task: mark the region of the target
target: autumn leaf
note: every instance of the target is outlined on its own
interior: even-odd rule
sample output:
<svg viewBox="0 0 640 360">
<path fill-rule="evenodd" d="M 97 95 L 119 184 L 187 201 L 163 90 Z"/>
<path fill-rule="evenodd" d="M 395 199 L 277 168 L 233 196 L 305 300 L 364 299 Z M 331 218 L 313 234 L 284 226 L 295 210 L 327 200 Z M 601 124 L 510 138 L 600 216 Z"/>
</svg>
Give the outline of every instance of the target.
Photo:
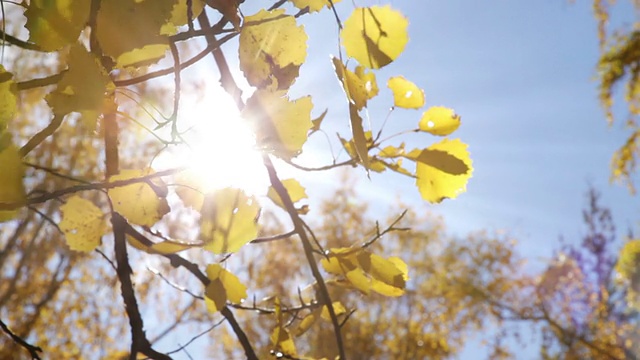
<svg viewBox="0 0 640 360">
<path fill-rule="evenodd" d="M 239 29 L 241 20 L 239 12 L 239 4 L 245 0 L 207 0 L 207 3 L 213 8 L 219 11 L 227 20 L 233 24 L 234 28 L 237 32 Z"/>
<path fill-rule="evenodd" d="M 217 254 L 230 253 L 235 252 L 258 235 L 257 219 L 260 211 L 260 207 L 255 198 L 247 196 L 242 189 L 226 188 L 217 190 L 205 197 L 204 204 L 201 212 L 200 229 L 200 237 L 205 243 L 204 248 Z"/>
<path fill-rule="evenodd" d="M 389 79 L 386 85 L 392 90 L 394 98 L 394 106 L 402 108 L 413 109 L 421 108 L 425 103 L 425 98 L 424 91 L 416 86 L 414 83 L 401 76 L 397 76 Z"/>
<path fill-rule="evenodd" d="M 100 9 L 97 15 L 97 39 L 104 54 L 109 56 L 116 62 L 116 66 L 122 68 L 136 65 L 153 63 L 163 57 L 168 48 L 168 38 L 161 34 L 161 30 L 169 21 L 172 16 L 175 0 L 101 0 Z"/>
<path fill-rule="evenodd" d="M 359 114 L 357 109 L 354 104 L 349 104 L 350 116 L 350 121 L 353 138 L 354 143 L 356 152 L 360 161 L 365 168 L 369 169 L 370 165 L 369 166 L 370 161 L 369 161 L 367 140 L 365 134 L 363 126 L 363 121 Z"/>
<path fill-rule="evenodd" d="M 454 132 L 460 125 L 460 116 L 455 113 L 453 109 L 440 106 L 434 106 L 425 111 L 419 123 L 420 130 L 425 131 L 438 136 L 445 136 Z"/>
<path fill-rule="evenodd" d="M 59 0 L 55 1 L 45 0 L 31 0 L 28 4 L 24 13 L 27 20 L 25 26 L 29 33 L 29 41 L 37 45 L 40 50 L 47 51 L 56 51 L 67 45 L 75 43 L 79 37 L 81 32 L 85 27 L 89 17 L 90 1 L 84 0 Z"/>
<path fill-rule="evenodd" d="M 466 191 L 466 185 L 473 172 L 472 163 L 467 150 L 467 145 L 457 139 L 451 140 L 445 139 L 440 142 L 435 144 L 424 150 L 415 150 L 406 155 L 408 158 L 417 162 L 416 169 L 416 184 L 423 198 L 428 201 L 434 203 L 440 202 L 446 198 L 455 198 L 461 193 Z"/>
<path fill-rule="evenodd" d="M 357 110 L 360 110 L 367 105 L 367 101 L 377 95 L 379 91 L 376 80 L 375 74 L 372 72 L 365 73 L 364 67 L 360 66 L 356 67 L 355 72 L 351 72 L 338 58 L 333 57 L 332 60 L 336 74 L 341 83 L 349 102 L 355 106 Z"/>
<path fill-rule="evenodd" d="M 295 179 L 286 179 L 281 181 L 294 204 L 298 201 L 307 198 L 307 193 L 306 195 L 305 188 Z M 286 210 L 286 209 L 279 195 L 273 187 L 274 186 L 270 186 L 267 195 L 275 204 L 282 208 Z"/>
<path fill-rule="evenodd" d="M 249 99 L 242 115 L 246 119 L 252 124 L 256 135 L 256 142 L 259 146 L 274 151 L 276 155 L 285 158 L 296 157 L 302 150 L 302 146 L 306 142 L 309 131 L 312 127 L 311 118 L 312 103 L 309 95 L 291 102 L 282 91 L 257 90 Z"/>
<path fill-rule="evenodd" d="M 295 7 L 302 10 L 308 7 L 310 13 L 318 12 L 324 8 L 324 7 L 331 8 L 331 2 L 328 0 L 289 0 Z M 334 5 L 342 0 L 332 0 Z"/>
<path fill-rule="evenodd" d="M 86 252 L 92 251 L 100 244 L 102 236 L 107 232 L 108 226 L 105 214 L 95 205 L 90 201 L 75 195 L 66 200 L 66 203 L 60 207 L 62 218 L 59 224 L 60 229 L 65 235 L 67 244 L 71 250 Z"/>
<path fill-rule="evenodd" d="M 209 264 L 206 269 L 207 276 L 210 281 L 205 290 L 205 301 L 208 311 L 212 313 L 218 312 L 225 307 L 227 302 L 238 304 L 242 302 L 247 296 L 247 289 L 236 276 L 223 268 L 217 264 Z"/>
<path fill-rule="evenodd" d="M 273 11 L 260 10 L 257 14 L 245 17 L 239 40 L 239 53 L 240 67 L 250 85 L 260 88 L 269 88 L 275 90 L 281 90 L 288 89 L 298 75 L 299 68 L 306 60 L 307 36 L 302 26 L 297 26 L 295 17 L 286 14 L 284 9 L 271 10 Z"/>
<path fill-rule="evenodd" d="M 26 195 L 23 183 L 23 178 L 25 173 L 25 169 L 22 162 L 22 158 L 17 147 L 11 145 L 0 151 L 0 168 L 2 171 L 2 176 L 0 176 L 0 203 L 10 204 L 13 203 L 20 203 L 26 201 Z M 19 210 L 0 210 L 0 222 L 13 219 L 17 214 Z"/>
<path fill-rule="evenodd" d="M 152 226 L 164 216 L 169 210 L 166 198 L 166 187 L 160 178 L 155 178 L 146 182 L 138 182 L 128 185 L 116 187 L 108 190 L 108 194 L 111 200 L 114 210 L 123 216 L 132 223 L 144 226 Z M 135 179 L 153 174 L 152 170 L 121 170 L 120 174 L 109 177 L 109 181 L 113 182 L 121 180 L 126 180 Z"/>
<path fill-rule="evenodd" d="M 189 23 L 188 14 L 188 4 L 189 0 L 177 0 L 173 6 L 169 21 L 162 26 L 160 32 L 161 34 L 170 35 L 176 33 L 179 27 Z M 194 21 L 200 14 L 203 10 L 205 5 L 205 0 L 191 0 L 192 21 Z"/>
<path fill-rule="evenodd" d="M 106 72 L 95 57 L 86 50 L 83 46 L 78 44 L 70 48 L 68 64 L 68 69 L 63 75 L 55 90 L 46 96 L 47 102 L 55 114 L 64 115 L 73 112 L 97 111 L 101 109 L 105 99 L 105 93 L 113 89 L 113 85 Z"/>
<path fill-rule="evenodd" d="M 377 69 L 384 67 L 396 59 L 403 51 L 408 41 L 407 26 L 409 21 L 399 12 L 388 6 L 375 6 L 363 8 L 356 8 L 346 21 L 340 35 L 342 43 L 346 50 L 347 55 L 355 59 L 362 65 L 368 68 Z"/>
<path fill-rule="evenodd" d="M 9 121 L 11 121 L 15 115 L 17 110 L 17 105 L 16 86 L 14 81 L 12 79 L 14 75 L 8 72 L 0 64 L 0 134 L 7 128 Z"/>
<path fill-rule="evenodd" d="M 292 337 L 285 325 L 282 312 L 281 307 L 280 299 L 276 297 L 274 306 L 275 308 L 276 326 L 273 331 L 270 337 L 271 342 L 274 347 L 276 351 L 279 351 L 286 355 L 293 357 L 297 357 L 297 351 Z"/>
</svg>

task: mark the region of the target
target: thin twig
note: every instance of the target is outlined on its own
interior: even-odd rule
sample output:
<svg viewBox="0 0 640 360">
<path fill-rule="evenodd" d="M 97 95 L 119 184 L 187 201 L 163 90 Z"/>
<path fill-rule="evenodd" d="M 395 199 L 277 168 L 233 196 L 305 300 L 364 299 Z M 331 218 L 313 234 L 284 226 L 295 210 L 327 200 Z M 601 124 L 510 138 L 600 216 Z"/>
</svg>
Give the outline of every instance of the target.
<svg viewBox="0 0 640 360">
<path fill-rule="evenodd" d="M 65 115 L 55 114 L 50 124 L 46 127 L 37 133 L 20 149 L 20 153 L 22 157 L 26 156 L 28 153 L 44 141 L 50 136 L 61 126 L 64 116 Z"/>
<path fill-rule="evenodd" d="M 6 324 L 0 318 L 0 326 L 7 335 L 15 342 L 27 350 L 30 354 L 33 359 L 39 360 L 41 359 L 38 352 L 42 353 L 44 351 L 40 347 L 32 345 L 27 342 L 19 336 L 12 332 Z"/>
</svg>

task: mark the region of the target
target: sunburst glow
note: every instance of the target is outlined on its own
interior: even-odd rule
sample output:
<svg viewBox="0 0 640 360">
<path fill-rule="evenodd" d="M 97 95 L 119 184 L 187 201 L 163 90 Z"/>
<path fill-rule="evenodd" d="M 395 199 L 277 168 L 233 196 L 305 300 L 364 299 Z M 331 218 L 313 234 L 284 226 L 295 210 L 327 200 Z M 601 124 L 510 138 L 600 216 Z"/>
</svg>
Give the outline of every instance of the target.
<svg viewBox="0 0 640 360">
<path fill-rule="evenodd" d="M 251 130 L 239 113 L 233 102 L 222 89 L 208 90 L 199 100 L 186 99 L 181 105 L 180 115 L 181 121 L 179 126 L 183 129 L 190 126 L 187 132 L 182 135 L 187 145 L 181 145 L 169 155 L 171 163 L 176 166 L 189 166 L 189 174 L 194 176 L 194 181 L 202 185 L 204 192 L 225 187 L 233 187 L 240 188 L 251 194 L 264 194 L 268 182 L 259 152 L 255 150 L 255 141 Z"/>
</svg>

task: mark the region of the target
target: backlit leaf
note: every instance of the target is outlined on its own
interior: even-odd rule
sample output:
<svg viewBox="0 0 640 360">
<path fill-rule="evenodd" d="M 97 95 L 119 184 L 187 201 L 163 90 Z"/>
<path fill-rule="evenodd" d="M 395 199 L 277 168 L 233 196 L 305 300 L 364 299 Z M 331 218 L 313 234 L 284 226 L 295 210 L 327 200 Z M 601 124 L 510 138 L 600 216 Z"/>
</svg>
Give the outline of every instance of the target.
<svg viewBox="0 0 640 360">
<path fill-rule="evenodd" d="M 452 109 L 440 106 L 436 106 L 430 108 L 424 112 L 419 124 L 420 129 L 435 135 L 444 136 L 448 135 L 455 131 L 460 125 L 460 116 L 456 114 Z"/>
<path fill-rule="evenodd" d="M 174 5 L 168 23 L 164 24 L 160 32 L 162 34 L 171 35 L 177 32 L 178 27 L 189 23 L 188 14 L 188 6 L 187 4 L 188 0 L 178 0 Z M 204 8 L 205 2 L 204 0 L 191 0 L 192 21 L 194 21 L 200 14 Z"/>
<path fill-rule="evenodd" d="M 86 24 L 89 17 L 90 1 L 84 0 L 59 0 L 55 1 L 45 0 L 31 0 L 25 10 L 24 15 L 27 19 L 25 26 L 29 31 L 29 41 L 38 45 L 39 49 L 46 51 L 55 51 L 67 45 L 75 43 Z"/>
<path fill-rule="evenodd" d="M 433 145 L 419 153 L 417 156 L 407 156 L 417 161 L 416 170 L 416 183 L 423 198 L 428 201 L 434 203 L 440 202 L 446 198 L 454 198 L 466 190 L 466 185 L 473 172 L 471 159 L 467 150 L 467 145 L 457 139 L 451 140 L 445 139 L 440 142 Z"/>
<path fill-rule="evenodd" d="M 100 111 L 105 101 L 105 94 L 108 90 L 113 89 L 113 85 L 106 72 L 95 57 L 91 54 L 81 45 L 74 45 L 70 50 L 68 65 L 68 71 L 65 72 L 56 89 L 45 97 L 55 114 L 64 115 L 71 112 Z"/>
<path fill-rule="evenodd" d="M 93 251 L 100 244 L 102 236 L 106 233 L 108 226 L 105 216 L 101 210 L 90 201 L 76 195 L 67 199 L 66 203 L 60 207 L 62 218 L 59 224 L 60 229 L 64 232 L 67 243 L 70 249 L 78 251 L 87 252 Z"/>
<path fill-rule="evenodd" d="M 352 72 L 346 68 L 344 64 L 337 58 L 333 57 L 332 60 L 336 74 L 341 83 L 347 97 L 350 103 L 354 104 L 358 111 L 367 105 L 367 101 L 377 95 L 379 91 L 374 73 L 370 72 L 366 74 L 363 66 L 356 66 L 355 72 Z"/>
<path fill-rule="evenodd" d="M 146 182 L 138 182 L 123 186 L 112 188 L 107 191 L 113 205 L 114 210 L 123 216 L 131 223 L 144 226 L 152 226 L 166 214 L 170 211 L 166 198 L 166 187 L 160 178 L 155 178 Z M 122 180 L 135 179 L 152 174 L 153 172 L 149 170 L 123 170 L 117 175 L 111 176 L 108 181 L 112 182 Z M 153 187 L 148 184 L 153 184 Z"/>
<path fill-rule="evenodd" d="M 170 20 L 174 6 L 176 0 L 102 0 L 97 17 L 97 37 L 102 51 L 113 59 L 118 67 L 125 67 L 137 64 L 148 64 L 153 63 L 163 57 L 168 48 L 167 36 L 161 35 L 161 30 Z"/>
<path fill-rule="evenodd" d="M 150 248 L 149 252 L 163 254 L 171 254 L 175 253 L 195 247 L 203 245 L 201 244 L 193 244 L 177 242 L 175 241 L 166 240 L 161 242 L 153 244 Z"/>
<path fill-rule="evenodd" d="M 356 8 L 346 21 L 340 35 L 348 56 L 354 58 L 362 65 L 368 68 L 378 69 L 394 61 L 403 51 L 408 41 L 407 26 L 409 21 L 399 12 L 388 6 L 375 6 L 363 8 Z"/>
<path fill-rule="evenodd" d="M 286 189 L 293 203 L 301 200 L 307 198 L 307 193 L 306 195 L 305 189 L 297 180 L 292 178 L 293 179 L 288 179 L 282 180 L 282 183 Z M 267 195 L 275 204 L 286 210 L 286 209 L 280 197 L 274 188 L 270 185 Z"/>
<path fill-rule="evenodd" d="M 367 141 L 364 130 L 363 125 L 363 121 L 359 114 L 357 109 L 354 104 L 349 104 L 350 116 L 350 121 L 352 133 L 356 151 L 359 159 L 365 168 L 369 169 L 369 161 Z"/>
<path fill-rule="evenodd" d="M 241 2 L 244 2 L 244 0 L 211 0 L 208 4 L 221 13 L 234 27 L 238 32 L 241 20 L 239 12 L 239 6 Z"/>
<path fill-rule="evenodd" d="M 321 310 L 320 308 L 315 309 L 306 315 L 300 322 L 297 327 L 295 332 L 295 336 L 299 336 L 305 333 L 320 317 L 321 313 L 324 309 L 324 306 Z"/>
<path fill-rule="evenodd" d="M 205 194 L 203 190 L 204 186 L 197 180 L 197 176 L 192 171 L 189 170 L 182 172 L 176 177 L 175 182 L 176 183 L 175 190 L 185 206 L 190 207 L 197 211 L 201 211 L 204 200 Z"/>
<path fill-rule="evenodd" d="M 20 203 L 26 201 L 26 195 L 23 183 L 23 178 L 25 173 L 25 169 L 18 148 L 11 145 L 0 151 L 0 167 L 2 174 L 0 177 L 0 203 Z M 10 220 L 17 215 L 18 210 L 0 210 L 0 222 Z"/>
<path fill-rule="evenodd" d="M 270 337 L 271 342 L 275 349 L 275 350 L 292 357 L 297 357 L 297 351 L 292 337 L 288 330 L 284 327 L 284 323 L 283 316 L 281 309 L 280 299 L 276 297 L 274 307 L 275 307 L 276 325 Z"/>
<path fill-rule="evenodd" d="M 255 238 L 258 232 L 257 218 L 261 209 L 255 199 L 246 195 L 242 189 L 226 188 L 217 190 L 205 197 L 204 204 L 201 212 L 200 229 L 200 236 L 206 243 L 204 248 L 217 254 L 236 252 L 244 245 Z"/>
<path fill-rule="evenodd" d="M 209 264 L 206 269 L 206 274 L 210 281 L 205 290 L 205 302 L 209 312 L 214 313 L 225 307 L 227 302 L 238 304 L 242 302 L 247 296 L 247 289 L 234 274 L 229 272 L 217 264 Z"/>
<path fill-rule="evenodd" d="M 305 142 L 309 131 L 312 127 L 311 118 L 311 111 L 313 106 L 310 95 L 291 102 L 282 91 L 273 92 L 268 90 L 257 90 L 248 100 L 242 114 L 253 126 L 256 136 L 256 142 L 260 146 L 274 151 L 276 155 L 285 158 L 294 157 L 300 153 Z"/>
<path fill-rule="evenodd" d="M 414 83 L 401 76 L 397 76 L 389 79 L 386 85 L 392 90 L 394 98 L 394 106 L 410 109 L 418 109 L 425 105 L 425 98 L 424 91 L 416 86 Z"/>
<path fill-rule="evenodd" d="M 7 127 L 10 120 L 12 120 L 17 110 L 17 105 L 16 88 L 15 83 L 12 79 L 13 75 L 6 71 L 0 64 L 0 133 L 2 133 Z"/>
<path fill-rule="evenodd" d="M 302 26 L 297 26 L 295 17 L 286 15 L 284 8 L 271 11 L 260 10 L 257 14 L 245 17 L 239 40 L 239 53 L 240 67 L 250 85 L 260 88 L 288 89 L 297 76 L 299 67 L 305 61 L 307 52 L 306 47 L 307 36 Z"/>
<path fill-rule="evenodd" d="M 322 8 L 326 7 L 330 9 L 331 8 L 331 4 L 329 0 L 288 0 L 297 8 L 302 10 L 308 7 L 310 13 L 319 12 Z M 334 5 L 342 0 L 332 0 Z"/>
<path fill-rule="evenodd" d="M 334 301 L 332 304 L 333 309 L 336 316 L 342 315 L 342 314 L 346 313 L 346 310 L 344 306 L 338 301 Z M 327 307 L 327 305 L 323 305 L 321 312 L 321 318 L 327 321 L 331 321 L 331 319 L 329 311 Z"/>
</svg>

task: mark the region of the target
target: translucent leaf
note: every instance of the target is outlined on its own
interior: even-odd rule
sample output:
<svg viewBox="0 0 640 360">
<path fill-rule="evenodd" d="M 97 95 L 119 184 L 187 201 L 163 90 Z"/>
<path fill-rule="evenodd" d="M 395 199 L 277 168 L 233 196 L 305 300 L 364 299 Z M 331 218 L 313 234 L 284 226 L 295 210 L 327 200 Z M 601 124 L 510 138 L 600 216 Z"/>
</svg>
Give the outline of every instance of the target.
<svg viewBox="0 0 640 360">
<path fill-rule="evenodd" d="M 412 82 L 401 76 L 397 76 L 389 79 L 386 85 L 392 90 L 394 98 L 394 106 L 409 109 L 418 109 L 425 105 L 425 98 L 424 91 L 418 87 Z"/>
<path fill-rule="evenodd" d="M 378 154 L 379 157 L 389 158 L 393 158 L 404 155 L 404 143 L 402 143 L 399 147 L 391 146 L 391 145 L 386 147 L 381 150 Z"/>
<path fill-rule="evenodd" d="M 242 115 L 252 124 L 256 135 L 256 141 L 259 146 L 269 149 L 274 150 L 276 155 L 285 158 L 295 157 L 301 152 L 303 144 L 307 141 L 308 131 L 312 128 L 311 117 L 311 111 L 313 106 L 310 95 L 291 102 L 281 91 L 274 92 L 267 90 L 257 90 L 248 100 Z"/>
<path fill-rule="evenodd" d="M 416 170 L 416 183 L 423 198 L 428 201 L 434 203 L 440 202 L 446 198 L 454 198 L 466 190 L 466 185 L 473 172 L 472 164 L 466 145 L 458 139 L 452 140 L 445 139 L 440 142 L 433 145 L 419 153 L 419 156 L 407 156 L 417 161 Z"/>
<path fill-rule="evenodd" d="M 105 100 L 105 93 L 109 90 L 113 89 L 113 84 L 103 67 L 99 64 L 98 60 L 81 45 L 74 45 L 70 50 L 68 64 L 68 70 L 63 75 L 55 90 L 46 96 L 46 100 L 55 114 L 65 115 L 71 112 L 101 111 Z"/>
<path fill-rule="evenodd" d="M 367 140 L 365 134 L 363 126 L 363 121 L 359 114 L 357 109 L 355 105 L 351 104 L 349 105 L 350 115 L 350 121 L 352 133 L 356 151 L 359 159 L 365 168 L 369 169 L 369 161 Z"/>
<path fill-rule="evenodd" d="M 399 12 L 388 6 L 375 6 L 363 8 L 356 8 L 346 21 L 340 35 L 348 56 L 354 58 L 362 65 L 368 68 L 378 69 L 385 66 L 395 60 L 403 51 L 408 41 L 407 26 L 409 21 Z"/>
<path fill-rule="evenodd" d="M 257 220 L 260 208 L 256 200 L 252 197 L 248 197 L 243 190 L 231 188 L 225 188 L 206 195 L 201 213 L 200 226 L 200 236 L 206 243 L 204 248 L 217 254 L 236 252 L 243 246 L 257 236 L 258 230 Z"/>
<path fill-rule="evenodd" d="M 344 64 L 337 58 L 333 57 L 332 60 L 336 74 L 341 83 L 347 97 L 350 103 L 354 104 L 358 111 L 367 105 L 367 101 L 377 95 L 379 91 L 374 73 L 370 72 L 365 74 L 363 66 L 357 66 L 354 73 L 346 68 Z"/>
<path fill-rule="evenodd" d="M 295 179 L 286 179 L 282 181 L 282 182 L 288 193 L 293 203 L 301 200 L 307 198 L 307 193 L 306 195 L 305 188 Z M 267 196 L 277 205 L 286 210 L 286 209 L 280 197 L 272 185 L 268 191 Z"/>
<path fill-rule="evenodd" d="M 15 83 L 12 79 L 13 75 L 6 71 L 0 64 L 0 134 L 7 128 L 9 121 L 13 119 L 17 110 L 17 106 L 16 87 Z"/>
<path fill-rule="evenodd" d="M 250 85 L 260 88 L 288 89 L 298 75 L 298 69 L 305 61 L 307 52 L 306 47 L 307 36 L 302 26 L 297 26 L 295 17 L 286 15 L 284 9 L 269 11 L 263 9 L 254 15 L 245 17 L 239 40 L 239 53 L 240 67 Z"/>
<path fill-rule="evenodd" d="M 385 296 L 403 296 L 406 283 L 406 273 L 399 269 L 396 265 L 399 259 L 397 258 L 393 261 L 385 259 L 377 255 L 365 252 L 358 253 L 358 260 L 361 267 L 364 271 L 372 277 L 371 289 Z M 406 263 L 403 268 L 406 272 Z"/>
<path fill-rule="evenodd" d="M 170 211 L 166 198 L 166 187 L 160 178 L 155 178 L 146 182 L 138 182 L 128 185 L 112 188 L 107 191 L 113 205 L 114 210 L 123 216 L 131 223 L 144 226 L 152 226 L 166 214 Z M 111 176 L 108 181 L 112 182 L 122 180 L 134 179 L 146 176 L 154 173 L 150 170 L 123 170 L 117 175 Z"/>
<path fill-rule="evenodd" d="M 29 31 L 29 41 L 38 45 L 39 49 L 46 51 L 55 51 L 67 45 L 75 43 L 88 20 L 91 1 L 83 0 L 59 0 L 55 1 L 45 0 L 31 0 L 24 13 L 27 20 L 25 26 Z"/>
<path fill-rule="evenodd" d="M 217 1 L 209 1 L 209 3 L 213 8 L 217 10 L 229 21 L 233 24 L 235 30 L 239 31 L 240 24 L 241 20 L 238 8 L 241 2 L 244 2 L 244 0 L 219 0 Z"/>
<path fill-rule="evenodd" d="M 295 332 L 295 336 L 300 336 L 306 332 L 312 326 L 313 326 L 320 317 L 321 312 L 323 311 L 324 307 L 322 309 L 318 308 L 307 314 L 300 322 L 297 327 Z"/>
<path fill-rule="evenodd" d="M 170 21 L 175 0 L 102 0 L 97 17 L 97 38 L 103 53 L 111 57 L 119 68 L 143 64 L 151 64 L 163 57 L 168 48 L 167 36 L 161 35 L 161 28 Z"/>
<path fill-rule="evenodd" d="M 212 264 L 207 266 L 206 270 L 207 276 L 210 281 L 209 285 L 205 288 L 205 301 L 208 311 L 212 313 L 219 311 L 226 306 L 227 301 L 231 303 L 238 304 L 242 302 L 247 296 L 247 289 L 236 276 L 226 270 L 217 264 Z"/>
<path fill-rule="evenodd" d="M 167 35 L 175 34 L 177 31 L 179 26 L 185 25 L 189 23 L 188 14 L 188 6 L 187 4 L 188 0 L 178 0 L 174 5 L 168 23 L 164 24 L 159 33 Z M 191 3 L 192 18 L 191 20 L 195 22 L 195 20 L 200 14 L 204 8 L 205 2 L 204 0 L 192 0 Z"/>
<path fill-rule="evenodd" d="M 0 151 L 0 168 L 2 172 L 2 176 L 0 176 L 0 203 L 20 203 L 26 201 L 26 195 L 23 183 L 23 179 L 25 171 L 21 156 L 17 147 L 11 145 Z M 10 220 L 17 215 L 18 210 L 0 210 L 0 222 Z"/>
<path fill-rule="evenodd" d="M 274 307 L 275 307 L 276 325 L 270 337 L 271 342 L 277 351 L 281 352 L 292 357 L 297 357 L 297 351 L 292 337 L 288 330 L 284 327 L 284 323 L 282 314 L 280 300 L 276 296 Z"/>
<path fill-rule="evenodd" d="M 426 111 L 424 112 L 419 124 L 420 129 L 435 135 L 444 136 L 448 135 L 455 131 L 460 125 L 460 116 L 456 114 L 453 109 L 440 106 L 431 107 Z"/>
<path fill-rule="evenodd" d="M 188 170 L 181 173 L 176 177 L 175 184 L 176 182 L 175 191 L 186 207 L 190 207 L 197 211 L 201 211 L 205 195 L 203 191 L 204 186 L 200 183 L 194 180 L 197 177 L 190 171 Z"/>
<path fill-rule="evenodd" d="M 339 301 L 336 301 L 332 303 L 332 305 L 333 309 L 336 316 L 342 315 L 342 314 L 346 313 L 346 309 L 345 308 Z M 326 320 L 327 321 L 331 321 L 331 319 L 329 311 L 326 305 L 322 307 L 321 314 L 322 319 Z"/>
<path fill-rule="evenodd" d="M 150 252 L 154 253 L 165 254 L 171 254 L 175 253 L 192 248 L 196 246 L 200 246 L 202 244 L 197 244 L 181 243 L 179 242 L 166 240 L 158 243 L 153 244 L 150 249 Z"/>
<path fill-rule="evenodd" d="M 327 0 L 288 0 L 297 8 L 302 10 L 308 7 L 310 13 L 319 12 L 322 8 L 326 7 L 330 9 L 332 4 Z M 342 0 L 333 0 L 334 5 Z"/>
<path fill-rule="evenodd" d="M 107 232 L 108 226 L 105 216 L 101 210 L 90 201 L 76 195 L 67 199 L 66 203 L 60 207 L 62 218 L 59 224 L 60 229 L 64 232 L 67 244 L 71 250 L 86 252 L 92 251 L 100 244 L 102 236 Z"/>
</svg>

